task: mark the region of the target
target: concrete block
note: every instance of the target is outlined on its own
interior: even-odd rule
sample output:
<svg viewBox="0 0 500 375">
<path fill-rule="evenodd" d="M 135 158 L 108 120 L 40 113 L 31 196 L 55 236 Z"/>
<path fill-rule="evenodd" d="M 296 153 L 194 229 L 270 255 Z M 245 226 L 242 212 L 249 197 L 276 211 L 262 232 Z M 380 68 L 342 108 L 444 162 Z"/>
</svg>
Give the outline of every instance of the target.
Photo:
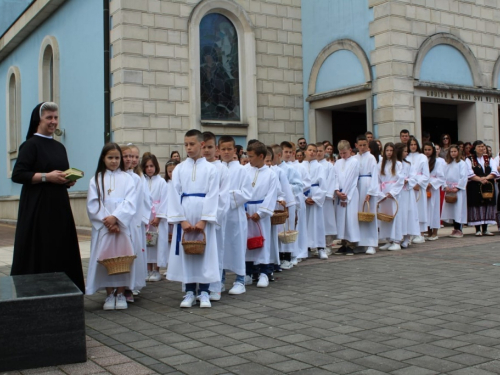
<svg viewBox="0 0 500 375">
<path fill-rule="evenodd" d="M 184 74 L 176 74 L 175 77 L 175 86 L 180 87 L 188 87 L 189 85 L 189 76 Z"/>
<path fill-rule="evenodd" d="M 119 85 L 123 87 L 123 97 L 126 98 L 149 99 L 149 88 L 144 86 L 135 85 L 129 84 L 125 84 L 123 85 Z"/>
<path fill-rule="evenodd" d="M 156 43 L 155 46 L 155 55 L 159 57 L 165 57 L 174 58 L 175 56 L 175 46 L 168 45 L 164 44 Z"/>
<path fill-rule="evenodd" d="M 155 29 L 151 28 L 147 30 L 149 30 L 149 41 L 154 42 L 167 43 L 168 41 L 168 31 L 159 29 Z"/>
<path fill-rule="evenodd" d="M 141 16 L 142 25 L 145 26 L 152 27 L 155 25 L 154 16 L 153 14 L 142 13 Z"/>
<path fill-rule="evenodd" d="M 150 98 L 153 99 L 165 100 L 169 100 L 169 89 L 167 88 L 162 87 L 150 86 L 149 88 L 150 94 Z"/>
<path fill-rule="evenodd" d="M 284 96 L 276 95 L 269 95 L 268 98 L 268 105 L 272 107 L 283 107 L 285 104 Z"/>
<path fill-rule="evenodd" d="M 173 29 L 174 27 L 174 18 L 173 16 L 169 16 L 156 14 L 155 16 L 154 14 L 154 24 L 156 28 Z"/>
<path fill-rule="evenodd" d="M 169 44 L 181 44 L 181 35 L 180 31 L 170 30 L 168 30 L 168 39 L 167 39 Z"/>
<path fill-rule="evenodd" d="M 284 133 L 285 131 L 285 122 L 281 121 L 273 121 L 269 123 L 269 131 L 273 133 Z"/>
<path fill-rule="evenodd" d="M 441 15 L 441 22 L 446 25 L 453 26 L 455 25 L 455 16 L 446 12 L 442 12 Z"/>
<path fill-rule="evenodd" d="M 278 14 L 277 7 L 275 4 L 263 3 L 261 3 L 260 6 L 260 13 L 277 16 L 276 15 Z"/>
<path fill-rule="evenodd" d="M 148 9 L 150 13 L 160 13 L 161 11 L 161 4 L 160 0 L 149 0 L 148 3 Z"/>
<path fill-rule="evenodd" d="M 182 66 L 181 68 L 182 61 L 180 60 L 169 59 L 169 71 L 172 72 L 182 72 Z"/>
<path fill-rule="evenodd" d="M 156 58 L 151 58 L 149 59 L 150 69 L 153 71 L 159 71 L 168 72 L 170 71 L 169 64 L 169 59 L 165 58 L 155 57 Z"/>
<path fill-rule="evenodd" d="M 293 70 L 285 69 L 284 72 L 284 81 L 287 82 L 295 82 L 295 77 L 294 72 Z"/>
<path fill-rule="evenodd" d="M 150 127 L 153 129 L 169 129 L 169 117 L 165 116 L 151 116 L 150 119 Z"/>
<path fill-rule="evenodd" d="M 143 84 L 146 85 L 156 85 L 155 74 L 154 72 L 143 72 Z"/>
<path fill-rule="evenodd" d="M 188 18 L 175 18 L 174 21 L 174 28 L 178 30 L 188 31 Z"/>
<path fill-rule="evenodd" d="M 175 46 L 175 57 L 178 59 L 188 59 L 189 55 L 189 50 L 187 46 Z"/>
<path fill-rule="evenodd" d="M 176 103 L 176 114 L 179 116 L 183 116 L 181 115 L 188 116 L 189 116 L 189 104 L 187 103 Z"/>
<path fill-rule="evenodd" d="M 143 82 L 143 73 L 142 71 L 124 70 L 122 72 L 122 82 L 125 83 L 129 83 L 142 84 Z"/>
<path fill-rule="evenodd" d="M 142 54 L 148 56 L 154 56 L 155 54 L 155 44 L 153 43 L 142 42 Z"/>
<path fill-rule="evenodd" d="M 143 113 L 146 115 L 156 114 L 156 102 L 154 101 L 144 101 L 143 106 Z"/>
<path fill-rule="evenodd" d="M 175 115 L 176 111 L 176 107 L 174 103 L 167 101 L 157 101 L 156 106 L 156 110 L 158 115 Z"/>
<path fill-rule="evenodd" d="M 175 82 L 176 76 L 174 73 L 156 72 L 156 84 L 160 85 L 171 86 L 175 85 Z M 160 60 L 163 61 L 165 65 L 165 67 L 168 71 L 168 60 L 164 59 Z"/>
<path fill-rule="evenodd" d="M 180 3 L 161 1 L 160 6 L 161 4 L 161 13 L 166 14 L 177 16 L 181 15 L 180 14 Z"/>
<path fill-rule="evenodd" d="M 273 87 L 274 85 L 274 93 L 281 94 L 289 94 L 289 84 L 285 83 L 278 82 L 274 82 Z"/>
<path fill-rule="evenodd" d="M 268 16 L 266 17 L 267 25 L 265 25 L 269 28 L 280 29 L 280 30 L 284 28 L 283 27 L 284 19 L 280 17 Z M 291 29 L 292 24 L 292 20 L 289 20 L 290 27 Z"/>
</svg>

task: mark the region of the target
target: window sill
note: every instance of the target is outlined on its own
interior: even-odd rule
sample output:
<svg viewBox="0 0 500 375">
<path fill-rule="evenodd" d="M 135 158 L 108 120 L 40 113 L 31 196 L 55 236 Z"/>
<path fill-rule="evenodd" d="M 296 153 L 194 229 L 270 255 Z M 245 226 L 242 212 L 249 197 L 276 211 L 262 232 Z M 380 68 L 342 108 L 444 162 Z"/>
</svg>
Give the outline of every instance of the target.
<svg viewBox="0 0 500 375">
<path fill-rule="evenodd" d="M 203 122 L 202 120 L 201 124 L 202 126 L 207 127 L 224 127 L 243 128 L 248 128 L 249 126 L 249 124 L 240 123 L 226 122 Z"/>
</svg>

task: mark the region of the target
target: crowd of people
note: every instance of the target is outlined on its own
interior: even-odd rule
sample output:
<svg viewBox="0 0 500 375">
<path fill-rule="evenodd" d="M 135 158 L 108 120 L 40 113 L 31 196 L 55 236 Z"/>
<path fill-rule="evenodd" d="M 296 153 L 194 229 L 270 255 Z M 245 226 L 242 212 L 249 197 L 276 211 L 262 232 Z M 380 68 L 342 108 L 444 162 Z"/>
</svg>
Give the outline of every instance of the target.
<svg viewBox="0 0 500 375">
<path fill-rule="evenodd" d="M 276 272 L 290 269 L 309 256 L 327 259 L 335 245 L 340 245 L 333 255 L 375 254 L 377 249 L 394 251 L 436 239 L 443 222 L 454 225 L 450 237 L 462 238 L 462 225 L 476 226 L 476 236 L 491 236 L 488 224 L 496 224 L 497 214 L 494 183 L 498 173 L 498 158 L 492 158 L 483 142 L 478 140 L 472 144 L 451 144 L 450 135 L 444 135 L 439 146 L 426 139 L 422 144 L 406 130 L 400 132 L 400 142 L 382 144 L 369 132 L 357 137 L 354 149 L 348 141 L 340 141 L 336 148 L 328 141 L 308 144 L 304 138 L 298 139 L 298 149 L 291 141 L 267 146 L 256 139 L 249 141 L 245 151 L 231 136 L 221 136 L 218 141 L 213 133 L 190 130 L 185 134 L 184 145 L 187 157 L 182 163 L 180 154 L 175 150 L 165 166 L 164 177 L 156 156 L 147 152 L 140 158 L 137 146 L 111 143 L 104 146 L 88 192 L 88 213 L 93 226 L 91 255 L 86 286 L 87 295 L 106 288 L 105 310 L 124 309 L 148 282 L 161 281 L 160 267 L 167 268 L 166 279 L 180 282 L 185 293 L 180 306 L 186 308 L 199 302 L 202 308 L 211 307 L 211 301 L 218 301 L 225 290 L 226 271 L 234 272 L 235 279 L 228 293 L 235 295 L 245 293 L 246 287 L 255 283 L 258 288 L 268 287 Z M 116 253 L 128 248 L 121 242 L 130 239 L 132 252 L 137 255 L 130 273 L 110 276 L 98 261 L 104 253 Z M 189 250 L 192 243 L 202 244 L 201 254 Z"/>
<path fill-rule="evenodd" d="M 226 271 L 234 272 L 235 278 L 229 294 L 236 295 L 244 293 L 250 284 L 265 289 L 274 279 L 274 273 L 290 269 L 311 255 L 325 260 L 339 244 L 334 255 L 375 254 L 378 249 L 395 251 L 436 239 L 442 223 L 453 224 L 452 238 L 462 238 L 462 225 L 475 227 L 475 236 L 493 236 L 487 226 L 499 222 L 495 183 L 500 171 L 499 158 L 480 139 L 472 143 L 452 142 L 448 133 L 441 136 L 439 145 L 431 142 L 424 132 L 422 144 L 406 130 L 400 131 L 400 142 L 382 144 L 369 132 L 357 137 L 354 149 L 348 141 L 342 140 L 335 147 L 329 142 L 308 143 L 302 137 L 296 145 L 287 141 L 269 146 L 252 139 L 245 149 L 229 136 L 216 137 L 213 133 L 190 130 L 184 136 L 184 146 L 187 157 L 182 163 L 180 153 L 174 150 L 163 171 L 155 155 L 147 152 L 141 156 L 137 146 L 108 143 L 103 148 L 88 190 L 87 208 L 92 227 L 91 253 L 86 284 L 84 284 L 78 241 L 67 190 L 75 185 L 64 170 L 70 167 L 64 146 L 52 138 L 58 124 L 58 108 L 56 103 L 42 102 L 33 109 L 26 141 L 21 146 L 11 179 L 22 186 L 11 275 L 65 272 L 77 287 L 89 294 L 106 289 L 105 310 L 126 309 L 147 283 L 161 281 L 160 268 L 167 268 L 166 279 L 180 282 L 185 293 L 180 306 L 186 308 L 199 301 L 201 308 L 211 307 L 211 301 L 220 300 L 225 289 Z M 109 274 L 104 261 L 135 257 L 129 272 Z M 54 222 L 58 227 L 58 236 L 52 235 Z"/>
</svg>

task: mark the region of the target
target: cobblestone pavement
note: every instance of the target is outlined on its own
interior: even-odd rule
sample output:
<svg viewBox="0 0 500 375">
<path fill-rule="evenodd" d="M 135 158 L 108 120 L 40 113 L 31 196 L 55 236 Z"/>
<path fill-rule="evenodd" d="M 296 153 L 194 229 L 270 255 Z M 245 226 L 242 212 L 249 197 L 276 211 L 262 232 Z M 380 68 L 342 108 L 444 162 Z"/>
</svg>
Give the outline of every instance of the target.
<svg viewBox="0 0 500 375">
<path fill-rule="evenodd" d="M 89 358 L 88 363 L 27 371 L 22 374 L 87 374 L 102 373 L 125 374 L 322 374 L 500 374 L 500 268 L 492 265 L 500 261 L 500 236 L 477 238 L 470 234 L 461 239 L 444 238 L 395 252 L 378 252 L 375 256 L 333 257 L 326 261 L 311 259 L 300 263 L 299 267 L 277 274 L 276 281 L 266 289 L 249 286 L 246 294 L 233 297 L 224 292 L 221 302 L 213 302 L 211 309 L 190 308 L 182 310 L 178 307 L 182 296 L 179 284 L 166 281 L 148 284 L 134 304 L 124 311 L 102 311 L 103 293 L 85 297 Z M 82 256 L 88 258 L 88 242 L 82 242 Z M 8 266 L 0 262 L 0 274 L 8 274 Z M 9 247 L 0 248 L 0 261 L 7 254 Z M 229 274 L 227 288 L 234 277 Z"/>
</svg>

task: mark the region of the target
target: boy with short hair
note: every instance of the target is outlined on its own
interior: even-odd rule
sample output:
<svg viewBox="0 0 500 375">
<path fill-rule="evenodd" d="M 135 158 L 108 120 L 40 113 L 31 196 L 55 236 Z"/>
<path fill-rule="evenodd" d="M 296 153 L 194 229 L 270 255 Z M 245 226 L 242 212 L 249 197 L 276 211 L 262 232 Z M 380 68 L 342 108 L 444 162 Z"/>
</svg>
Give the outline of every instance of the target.
<svg viewBox="0 0 500 375">
<path fill-rule="evenodd" d="M 267 147 L 262 143 L 258 141 L 248 144 L 247 151 L 250 167 L 245 167 L 252 181 L 252 195 L 251 200 L 247 202 L 248 234 L 248 238 L 252 238 L 262 236 L 264 240 L 262 247 L 255 249 L 247 249 L 246 254 L 246 271 L 245 284 L 249 286 L 252 282 L 252 275 L 256 268 L 259 276 L 257 287 L 267 287 L 269 284 L 269 278 L 272 277 L 273 269 L 271 262 L 271 222 L 270 218 L 274 213 L 277 197 L 277 190 L 278 182 L 276 174 L 268 167 L 265 164 L 265 159 L 267 152 Z"/>
<path fill-rule="evenodd" d="M 324 158 L 325 152 L 325 145 L 321 142 L 317 142 L 317 159 L 320 165 L 324 168 L 325 174 L 325 182 L 326 180 L 325 188 L 326 192 L 325 201 L 323 207 L 325 234 L 326 238 L 325 239 L 327 246 L 332 246 L 334 237 L 337 233 L 337 228 L 335 216 L 334 201 L 333 202 L 334 194 L 334 189 L 336 177 L 333 165 Z"/>
<path fill-rule="evenodd" d="M 248 225 L 245 210 L 245 204 L 251 199 L 252 189 L 252 182 L 245 168 L 240 164 L 238 160 L 232 160 L 235 153 L 235 140 L 230 136 L 220 136 L 218 144 L 219 151 L 222 161 L 222 165 L 228 168 L 228 190 L 227 194 L 229 199 L 224 224 L 223 232 L 225 236 L 224 240 L 222 285 L 225 280 L 225 271 L 230 270 L 236 274 L 236 279 L 232 287 L 229 291 L 229 294 L 234 295 L 241 294 L 246 292 L 245 283 L 245 257 L 247 238 Z"/>
<path fill-rule="evenodd" d="M 216 237 L 219 263 L 219 268 L 222 279 L 224 251 L 224 241 L 225 237 L 224 228 L 225 227 L 224 223 L 226 216 L 228 196 L 228 170 L 217 157 L 218 149 L 216 143 L 216 137 L 214 133 L 206 131 L 208 132 L 203 132 L 204 145 L 202 148 L 202 154 L 208 162 L 215 166 L 219 175 L 220 182 L 219 189 L 219 195 L 217 215 Z M 225 290 L 224 285 L 220 282 L 210 284 L 210 301 L 219 301 L 221 298 L 221 292 Z"/>
<path fill-rule="evenodd" d="M 302 163 L 307 168 L 311 181 L 311 186 L 310 190 L 305 192 L 306 198 L 306 207 L 308 239 L 308 248 L 312 249 L 317 249 L 319 259 L 328 259 L 325 249 L 326 245 L 325 238 L 325 229 L 323 207 L 326 195 L 326 186 L 325 169 L 317 162 L 317 148 L 316 144 L 309 144 L 306 149 L 305 154 L 305 159 Z"/>
<path fill-rule="evenodd" d="M 359 221 L 359 231 L 364 234 L 360 239 L 358 246 L 366 247 L 365 254 L 376 254 L 375 248 L 378 246 L 378 225 L 376 215 L 378 200 L 381 193 L 378 181 L 378 166 L 375 158 L 370 152 L 368 145 L 368 140 L 366 136 L 361 135 L 357 137 L 356 144 L 359 151 L 356 157 L 359 163 L 359 174 L 357 187 L 359 192 L 359 201 L 358 212 L 364 211 L 365 202 L 367 202 L 367 212 L 375 213 L 375 219 L 371 222 L 365 222 Z"/>
<path fill-rule="evenodd" d="M 200 307 L 204 308 L 211 307 L 208 291 L 210 283 L 220 282 L 220 276 L 216 237 L 216 224 L 219 196 L 220 179 L 215 166 L 207 162 L 202 155 L 202 149 L 204 145 L 203 136 L 199 130 L 193 129 L 186 133 L 184 139 L 184 145 L 188 158 L 174 169 L 171 183 L 168 184 L 168 209 L 167 214 L 169 223 L 177 224 L 173 234 L 172 247 L 170 253 L 167 274 L 169 280 L 181 282 L 185 284 L 186 293 L 180 307 L 187 308 L 196 303 L 196 293 L 197 283 L 199 283 L 200 299 Z M 200 239 L 204 231 L 206 239 L 204 255 L 196 255 L 186 254 L 182 245 L 182 235 L 186 233 L 186 240 Z"/>
<path fill-rule="evenodd" d="M 303 164 L 295 160 L 295 145 L 291 142 L 282 142 L 281 146 L 283 151 L 283 159 L 287 164 L 297 171 L 302 182 L 302 192 L 296 191 L 296 199 L 299 203 L 297 206 L 297 219 L 296 228 L 299 233 L 296 243 L 296 251 L 292 255 L 291 265 L 293 266 L 297 265 L 300 260 L 308 257 L 307 209 L 305 201 L 307 197 L 303 194 L 307 191 L 310 190 L 311 184 L 310 176 Z"/>
<path fill-rule="evenodd" d="M 285 225 L 285 230 L 295 230 L 296 226 L 297 211 L 300 207 L 301 201 L 299 197 L 303 199 L 304 210 L 305 208 L 305 198 L 303 194 L 303 184 L 298 171 L 284 161 L 283 156 L 283 146 L 277 145 L 272 146 L 274 154 L 273 164 L 283 171 L 288 181 L 288 183 L 291 189 L 292 196 L 289 203 L 287 198 L 287 204 L 289 212 L 289 217 L 287 222 Z M 279 243 L 280 249 L 281 269 L 293 269 L 292 258 L 297 252 L 297 241 L 290 243 Z M 288 147 L 290 153 L 292 149 L 292 145 L 288 142 L 282 142 L 283 145 Z M 290 203 L 292 200 L 294 204 Z"/>
<path fill-rule="evenodd" d="M 337 176 L 337 182 L 335 188 L 335 193 L 338 200 L 335 206 L 337 224 L 338 238 L 342 240 L 340 249 L 334 254 L 339 255 L 353 255 L 354 251 L 355 243 L 360 241 L 360 234 L 358 220 L 359 194 L 357 187 L 359 172 L 359 163 L 357 159 L 351 156 L 351 148 L 348 141 L 343 140 L 338 143 L 339 158 L 334 166 Z"/>
</svg>

